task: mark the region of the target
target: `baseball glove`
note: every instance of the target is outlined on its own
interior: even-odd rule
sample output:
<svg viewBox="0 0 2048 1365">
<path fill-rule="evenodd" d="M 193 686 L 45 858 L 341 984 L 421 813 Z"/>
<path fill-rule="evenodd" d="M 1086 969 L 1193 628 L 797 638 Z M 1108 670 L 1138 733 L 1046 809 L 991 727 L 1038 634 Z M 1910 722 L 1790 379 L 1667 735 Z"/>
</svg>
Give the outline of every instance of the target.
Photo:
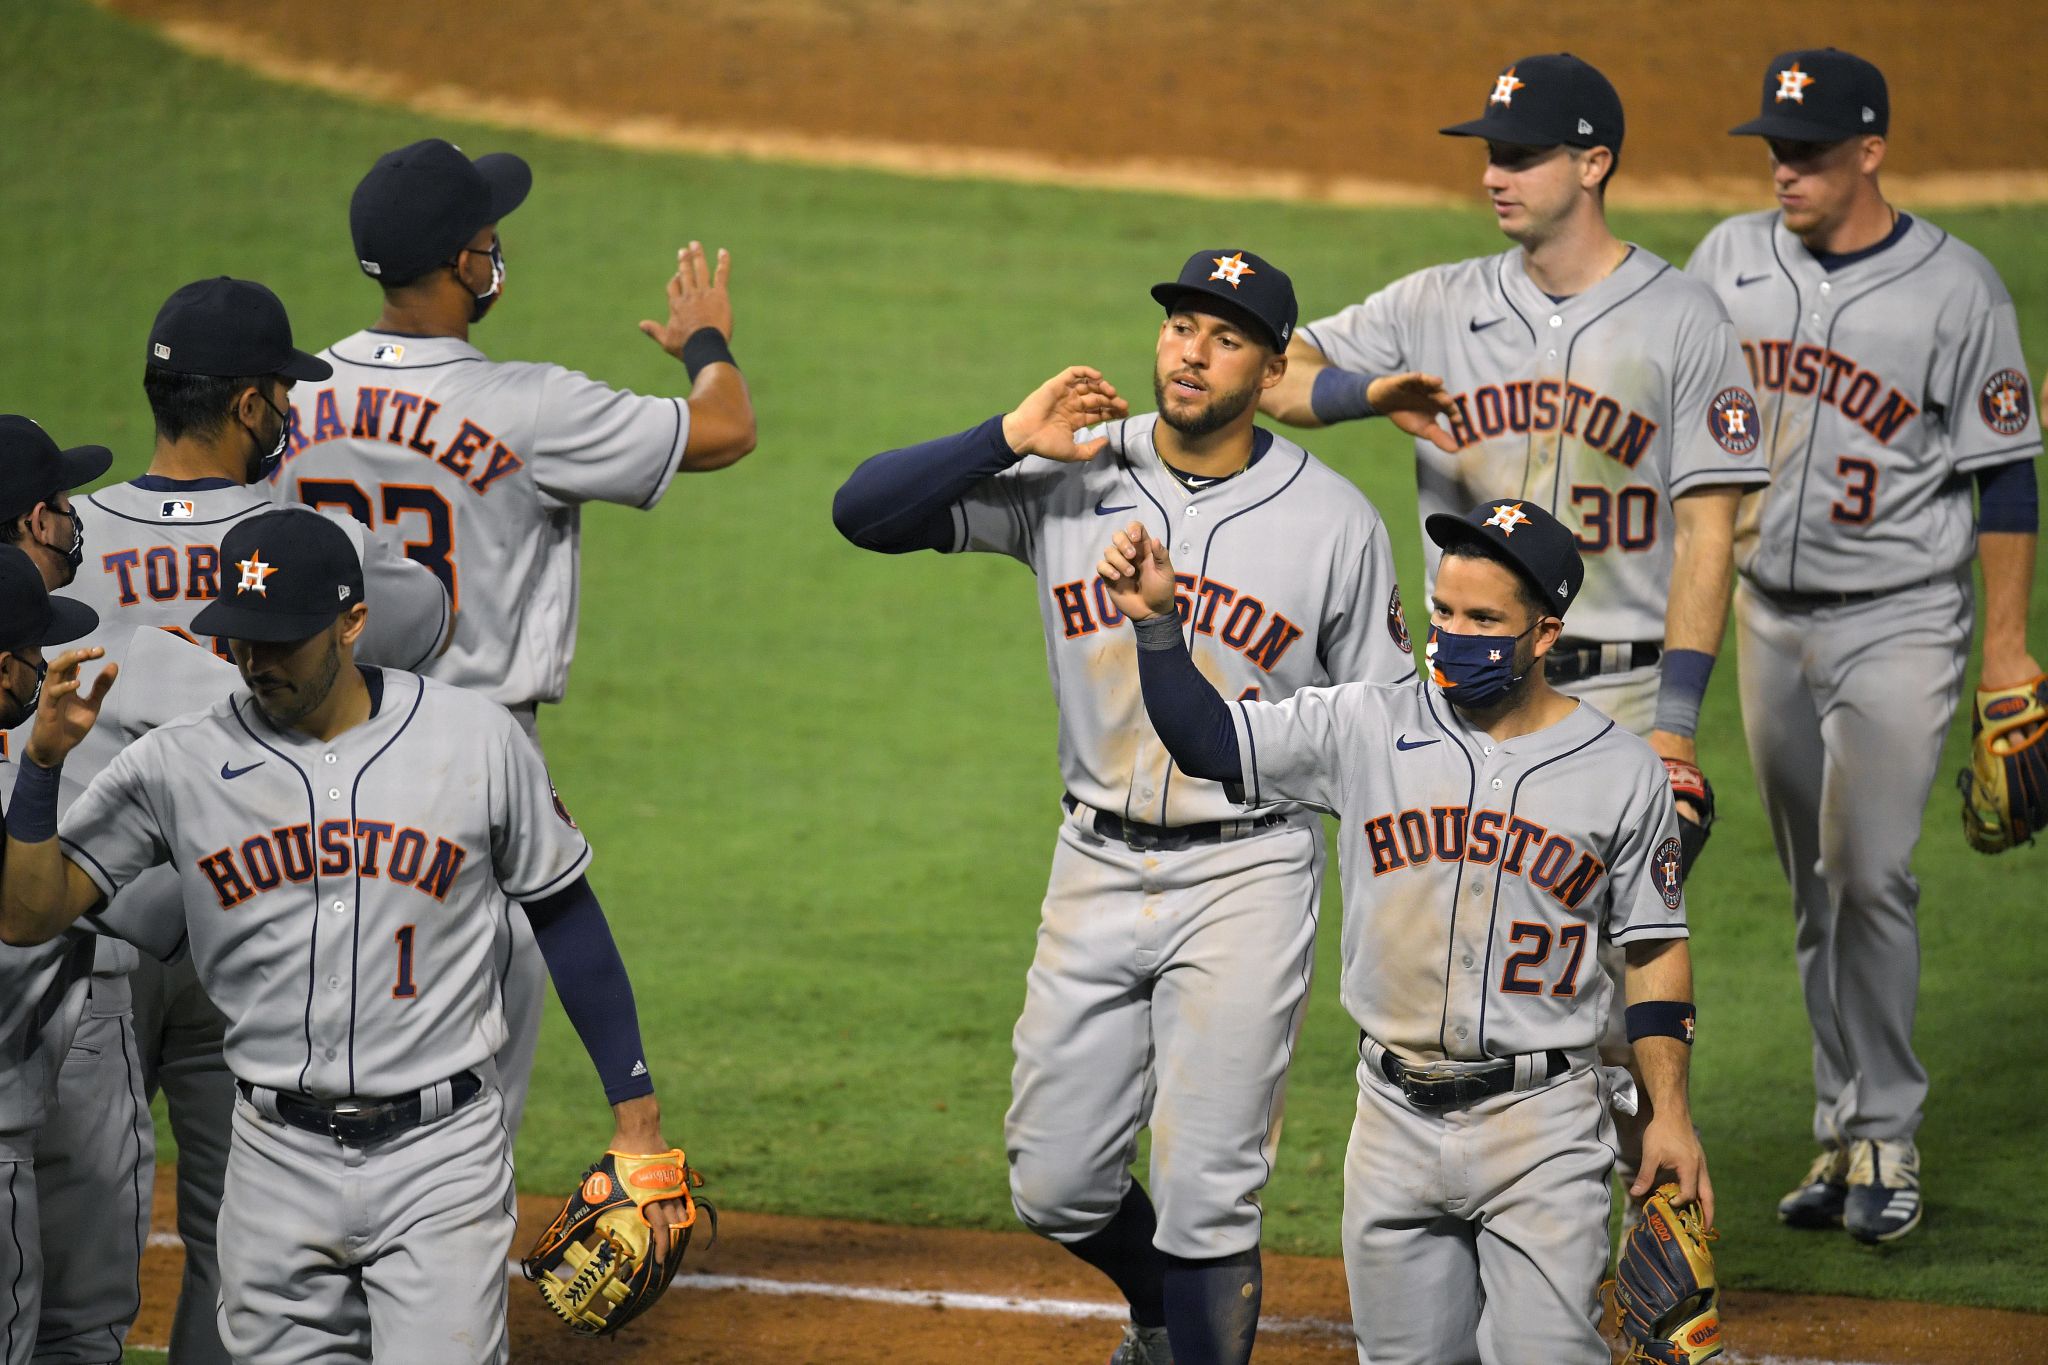
<svg viewBox="0 0 2048 1365">
<path fill-rule="evenodd" d="M 1688 877 L 1693 864 L 1709 838 L 1716 811 L 1713 789 L 1701 769 L 1695 764 L 1665 757 L 1664 761 L 1674 800 L 1690 802 L 1699 809 L 1701 818 L 1694 821 L 1683 804 L 1677 809 L 1681 846 L 1681 877 Z"/>
<path fill-rule="evenodd" d="M 2048 674 L 2011 688 L 1976 691 L 1970 766 L 1958 774 L 1965 836 L 1973 849 L 1991 855 L 2031 840 L 2048 822 Z"/>
<path fill-rule="evenodd" d="M 1621 1365 L 1656 1362 L 1660 1365 L 1698 1365 L 1722 1355 L 1715 1269 L 1708 1244 L 1716 1235 L 1703 1227 L 1697 1202 L 1679 1210 L 1671 1202 L 1681 1194 L 1678 1186 L 1666 1182 L 1653 1192 L 1643 1205 L 1640 1217 L 1624 1239 L 1616 1273 L 1615 1296 L 1621 1331 L 1629 1347 Z"/>
<path fill-rule="evenodd" d="M 610 1150 L 587 1170 L 579 1187 L 521 1263 L 527 1279 L 536 1283 L 546 1304 L 576 1332 L 588 1335 L 608 1335 L 647 1309 L 663 1293 L 679 1269 L 700 1208 L 691 1191 L 702 1184 L 702 1176 L 688 1165 L 681 1149 L 652 1154 L 628 1154 Z M 671 1228 L 668 1253 L 657 1261 L 652 1254 L 653 1229 L 644 1211 L 649 1204 L 682 1200 L 685 1215 Z M 717 1226 L 716 1210 L 708 1203 L 700 1206 L 709 1216 L 715 1243 Z"/>
</svg>

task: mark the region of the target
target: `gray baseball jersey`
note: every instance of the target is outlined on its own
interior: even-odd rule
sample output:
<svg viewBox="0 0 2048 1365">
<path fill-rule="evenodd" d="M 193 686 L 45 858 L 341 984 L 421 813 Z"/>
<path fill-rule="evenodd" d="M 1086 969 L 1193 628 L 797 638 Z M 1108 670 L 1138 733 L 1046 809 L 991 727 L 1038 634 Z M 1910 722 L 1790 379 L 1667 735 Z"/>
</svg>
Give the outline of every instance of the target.
<svg viewBox="0 0 2048 1365">
<path fill-rule="evenodd" d="M 351 513 L 388 544 L 430 568 L 446 585 L 458 612 L 453 642 L 422 671 L 516 708 L 563 697 L 578 621 L 580 508 L 594 500 L 650 508 L 663 496 L 679 466 L 691 425 L 687 401 L 618 391 L 556 364 L 493 361 L 462 339 L 400 336 L 371 330 L 345 338 L 321 353 L 334 367 L 333 379 L 293 390 L 289 450 L 275 480 L 278 496 Z"/>
<path fill-rule="evenodd" d="M 1728 219 L 1703 240 L 1687 268 L 1719 292 L 1735 321 L 1758 388 L 1772 486 L 1745 501 L 1737 529 L 1736 623 L 1742 711 L 1754 772 L 1795 908 L 1797 960 L 1813 1035 L 1814 1138 L 1831 1149 L 1853 1140 L 1910 1140 L 1920 1123 L 1930 1080 L 1912 1045 L 1920 965 L 1913 853 L 1965 674 L 1974 613 L 1968 564 L 1976 547 L 1970 473 L 2040 454 L 2041 435 L 2010 296 L 1984 257 L 1931 223 L 1907 218 L 1871 250 L 1821 261 L 1768 212 Z"/>
<path fill-rule="evenodd" d="M 1058 706 L 1060 768 L 1069 793 L 1087 805 L 1145 823 L 1170 826 L 1242 816 L 1220 785 L 1179 774 L 1145 715 L 1138 684 L 1134 640 L 1094 570 L 1111 533 L 1136 519 L 1167 543 L 1181 571 L 1179 598 L 1195 663 L 1227 697 L 1284 698 L 1303 686 L 1359 679 L 1390 682 L 1414 676 L 1414 668 L 1386 535 L 1376 510 L 1353 485 L 1292 442 L 1258 431 L 1263 456 L 1237 477 L 1192 494 L 1162 467 L 1152 439 L 1157 414 L 1145 414 L 1082 433 L 1083 441 L 1107 433 L 1111 448 L 1085 464 L 1029 458 L 980 484 L 955 506 L 956 550 L 990 551 L 1015 557 L 1036 571 L 1051 682 Z"/>
<path fill-rule="evenodd" d="M 1409 1060 L 1478 1059 L 1594 1047 L 1608 1012 L 1610 984 L 1593 960 L 1600 939 L 1625 943 L 1686 936 L 1675 809 L 1663 763 L 1644 742 L 1583 702 L 1562 722 L 1503 742 L 1469 726 L 1429 682 L 1402 686 L 1357 685 L 1305 689 L 1283 703 L 1237 702 L 1235 713 L 1248 804 L 1290 799 L 1340 817 L 1339 854 L 1345 872 L 1342 1001 L 1369 1036 Z"/>
<path fill-rule="evenodd" d="M 1600 641 L 1662 641 L 1675 539 L 1670 501 L 1706 486 L 1762 484 L 1769 476 L 1758 450 L 1757 411 L 1728 317 L 1709 289 L 1637 246 L 1616 270 L 1583 294 L 1555 301 L 1528 279 L 1521 250 L 1417 271 L 1357 304 L 1300 328 L 1300 335 L 1337 366 L 1374 375 L 1418 369 L 1441 375 L 1455 409 L 1442 423 L 1462 447 L 1455 456 L 1416 440 L 1421 515 L 1461 513 L 1489 498 L 1518 497 L 1542 504 L 1577 534 L 1587 573 L 1571 614 L 1575 637 Z M 1424 538 L 1431 578 L 1438 551 Z"/>
<path fill-rule="evenodd" d="M 110 895 L 156 862 L 170 862 L 183 887 L 185 929 L 201 982 L 229 1020 L 226 1053 L 234 1074 L 252 1084 L 324 1097 L 401 1095 L 485 1062 L 505 1038 L 492 945 L 505 900 L 536 900 L 570 884 L 589 863 L 591 850 L 555 796 L 538 752 L 503 707 L 465 691 L 387 669 L 374 674 L 383 695 L 372 718 L 328 743 L 271 727 L 244 692 L 153 732 L 121 752 L 63 817 L 59 833 L 67 853 Z"/>
<path fill-rule="evenodd" d="M 103 634 L 153 625 L 188 636 L 191 619 L 220 591 L 219 541 L 231 524 L 245 516 L 275 508 L 266 491 L 220 479 L 174 480 L 147 474 L 132 481 L 104 487 L 74 501 L 86 538 L 86 558 L 68 592 L 99 612 Z M 450 627 L 450 600 L 433 573 L 370 538 L 359 523 L 336 512 L 329 517 L 349 532 L 363 561 L 370 617 L 356 651 L 365 662 L 407 669 L 419 668 L 441 647 Z M 226 659 L 225 641 L 208 642 Z"/>
<path fill-rule="evenodd" d="M 1402 687 L 1361 685 L 1306 689 L 1279 704 L 1237 703 L 1234 717 L 1248 802 L 1287 798 L 1337 814 L 1343 879 L 1342 1001 L 1362 1028 L 1359 1102 L 1346 1158 L 1344 1249 L 1361 1360 L 1607 1360 L 1597 1328 L 1599 1279 L 1607 1264 L 1608 1184 L 1616 1155 L 1607 1084 L 1593 1057 L 1611 1008 L 1612 982 L 1596 961 L 1598 947 L 1686 936 L 1676 816 L 1664 767 L 1648 745 L 1584 702 L 1557 724 L 1500 742 L 1468 724 L 1426 680 Z M 1465 1069 L 1492 1059 L 1514 1059 L 1513 1088 L 1447 1114 L 1418 1111 L 1385 1072 L 1388 1053 L 1406 1063 Z M 1545 1054 L 1569 1055 L 1561 1073 Z"/>
<path fill-rule="evenodd" d="M 1923 219 L 1910 221 L 1900 239 L 1874 254 L 1827 269 L 1769 211 L 1729 219 L 1699 245 L 1686 269 L 1718 292 L 1734 321 L 1758 396 L 1773 482 L 1745 501 L 1736 539 L 1737 562 L 1746 578 L 1769 590 L 1805 592 L 1849 592 L 1901 586 L 1955 571 L 1975 553 L 1974 508 L 1966 474 L 2041 454 L 2042 440 L 2011 295 L 1983 255 Z"/>
</svg>

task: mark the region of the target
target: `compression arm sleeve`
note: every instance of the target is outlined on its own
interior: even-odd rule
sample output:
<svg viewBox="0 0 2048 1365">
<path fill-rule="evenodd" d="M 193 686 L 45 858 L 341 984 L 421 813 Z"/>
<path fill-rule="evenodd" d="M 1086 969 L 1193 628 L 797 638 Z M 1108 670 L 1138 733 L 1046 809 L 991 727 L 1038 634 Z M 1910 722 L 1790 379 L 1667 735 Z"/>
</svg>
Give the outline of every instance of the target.
<svg viewBox="0 0 2048 1365">
<path fill-rule="evenodd" d="M 834 496 L 834 525 L 853 545 L 885 553 L 902 553 L 920 549 L 951 550 L 955 533 L 950 507 L 976 483 L 1013 465 L 1022 457 L 1010 449 L 1003 437 L 1001 414 L 967 431 L 876 455 L 857 467 Z"/>
<path fill-rule="evenodd" d="M 645 1061 L 631 984 L 601 907 L 586 877 L 578 877 L 568 888 L 524 906 L 557 993 L 598 1072 L 609 1103 L 615 1104 L 652 1093 L 654 1088 Z"/>
<path fill-rule="evenodd" d="M 2039 523 L 2038 489 L 2033 459 L 2025 459 L 1998 465 L 1978 472 L 1975 476 L 1979 498 L 1978 529 L 1983 532 L 2027 534 L 2037 532 Z"/>
<path fill-rule="evenodd" d="M 1227 704 L 1196 668 L 1181 637 L 1178 616 L 1170 614 L 1135 623 L 1142 697 L 1155 730 L 1183 773 L 1236 786 L 1243 778 L 1235 730 Z"/>
</svg>

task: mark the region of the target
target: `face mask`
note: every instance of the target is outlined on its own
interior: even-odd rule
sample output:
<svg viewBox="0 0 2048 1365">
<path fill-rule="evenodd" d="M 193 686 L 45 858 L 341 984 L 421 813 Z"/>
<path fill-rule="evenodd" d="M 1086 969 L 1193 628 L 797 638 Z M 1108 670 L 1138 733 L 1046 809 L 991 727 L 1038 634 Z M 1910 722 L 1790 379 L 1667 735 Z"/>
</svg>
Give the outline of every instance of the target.
<svg viewBox="0 0 2048 1365">
<path fill-rule="evenodd" d="M 75 512 L 60 513 L 69 518 L 73 527 L 73 534 L 69 547 L 59 552 L 65 557 L 73 577 L 83 562 L 84 540 L 81 519 L 76 516 Z"/>
<path fill-rule="evenodd" d="M 21 710 L 19 716 L 8 728 L 24 723 L 34 716 L 39 705 L 40 696 L 48 666 L 46 662 L 41 664 L 29 665 L 35 672 L 35 683 L 26 701 L 16 701 Z M 8 700 L 14 700 L 11 688 L 7 688 Z"/>
<path fill-rule="evenodd" d="M 492 265 L 492 278 L 490 286 L 486 292 L 474 295 L 472 307 L 471 322 L 481 321 L 501 295 L 506 272 L 501 243 L 494 239 L 488 252 Z"/>
<path fill-rule="evenodd" d="M 1446 700 L 1463 709 L 1481 709 L 1500 701 L 1527 673 L 1515 674 L 1514 667 L 1519 641 L 1537 627 L 1533 626 L 1513 637 L 1459 634 L 1433 627 L 1425 650 L 1433 679 L 1443 691 Z"/>
<path fill-rule="evenodd" d="M 259 389 L 258 396 L 279 419 L 280 429 L 273 447 L 264 454 L 262 440 L 252 428 L 244 427 L 252 436 L 257 454 L 250 468 L 248 482 L 253 483 L 268 480 L 282 463 L 287 447 L 289 431 L 289 415 L 270 401 Z"/>
</svg>

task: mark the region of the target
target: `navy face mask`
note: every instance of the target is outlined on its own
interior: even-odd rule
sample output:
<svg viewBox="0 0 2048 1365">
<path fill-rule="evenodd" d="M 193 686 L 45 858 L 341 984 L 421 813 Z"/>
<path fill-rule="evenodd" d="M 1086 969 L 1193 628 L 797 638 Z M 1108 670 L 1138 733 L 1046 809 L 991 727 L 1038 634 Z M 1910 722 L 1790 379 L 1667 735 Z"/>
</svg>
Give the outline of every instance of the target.
<svg viewBox="0 0 2048 1365">
<path fill-rule="evenodd" d="M 1476 709 L 1496 704 L 1527 675 L 1514 672 L 1519 641 L 1537 628 L 1533 625 L 1516 636 L 1458 634 L 1433 626 L 1425 651 L 1432 677 L 1448 701 L 1461 708 Z"/>
</svg>

